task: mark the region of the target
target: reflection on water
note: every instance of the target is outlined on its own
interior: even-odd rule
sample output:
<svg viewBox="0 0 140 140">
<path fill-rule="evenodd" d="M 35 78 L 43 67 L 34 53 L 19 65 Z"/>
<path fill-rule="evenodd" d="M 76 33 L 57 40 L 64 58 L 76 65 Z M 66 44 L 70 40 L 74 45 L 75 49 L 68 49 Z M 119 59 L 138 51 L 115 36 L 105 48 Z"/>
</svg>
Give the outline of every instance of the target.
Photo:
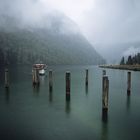
<svg viewBox="0 0 140 140">
<path fill-rule="evenodd" d="M 86 94 L 88 94 L 88 84 L 87 86 L 86 84 L 85 89 Z"/>
<path fill-rule="evenodd" d="M 103 109 L 102 112 L 102 119 L 103 123 L 107 123 L 108 121 L 108 111 Z"/>
<path fill-rule="evenodd" d="M 65 110 L 67 114 L 69 114 L 71 110 L 71 106 L 70 101 L 66 101 L 65 104 Z"/>
<path fill-rule="evenodd" d="M 129 112 L 130 111 L 131 101 L 131 96 L 127 96 L 126 103 L 127 111 Z"/>
<path fill-rule="evenodd" d="M 50 91 L 49 92 L 49 101 L 52 102 L 53 100 L 53 94 L 52 90 Z"/>
<path fill-rule="evenodd" d="M 101 136 L 101 140 L 108 140 L 108 135 L 109 137 L 108 130 L 108 124 L 106 123 L 102 123 L 102 131 L 101 129 L 102 133 Z"/>
<path fill-rule="evenodd" d="M 40 86 L 39 84 L 35 84 L 37 85 L 33 84 L 33 93 L 35 96 L 39 96 Z"/>
<path fill-rule="evenodd" d="M 49 84 L 49 93 L 52 93 L 53 91 L 53 86 Z"/>
<path fill-rule="evenodd" d="M 5 88 L 5 99 L 7 103 L 9 103 L 10 97 L 10 89 L 9 88 Z"/>
<path fill-rule="evenodd" d="M 101 136 L 101 140 L 108 140 L 108 114 L 107 110 L 102 110 L 102 120 L 103 124 L 102 122 L 102 128 L 101 132 L 102 132 Z"/>
<path fill-rule="evenodd" d="M 85 74 L 84 70 L 86 66 L 82 67 L 83 66 L 71 66 L 67 67 L 55 66 L 53 68 L 55 72 L 53 80 L 54 85 L 53 90 L 49 90 L 49 76 L 40 76 L 40 85 L 31 85 L 32 79 L 32 75 L 27 74 L 32 70 L 28 66 L 26 67 L 21 67 L 18 69 L 11 71 L 10 78 L 11 83 L 10 90 L 3 88 L 4 80 L 0 79 L 0 108 L 1 112 L 0 119 L 0 130 L 3 130 L 3 133 L 7 135 L 8 134 L 11 139 L 17 139 L 23 140 L 21 138 L 27 134 L 24 134 L 25 131 L 30 138 L 33 133 L 33 136 L 39 136 L 35 139 L 47 140 L 46 139 L 52 140 L 59 139 L 64 140 L 68 139 L 77 140 L 83 140 L 87 138 L 89 140 L 95 139 L 95 135 L 97 134 L 97 137 L 102 140 L 115 139 L 119 136 L 119 140 L 125 140 L 123 139 L 131 140 L 131 138 L 136 136 L 140 137 L 138 130 L 140 129 L 140 110 L 136 108 L 140 106 L 140 96 L 139 91 L 140 91 L 138 83 L 140 83 L 140 77 L 139 73 L 135 73 L 135 77 L 133 77 L 133 93 L 130 97 L 126 95 L 126 86 L 127 78 L 123 71 L 115 70 L 108 70 L 107 72 L 110 77 L 110 98 L 109 102 L 110 106 L 108 114 L 106 111 L 101 112 L 102 98 L 102 71 L 98 68 L 93 66 L 89 68 L 91 73 L 89 77 L 88 87 L 85 84 Z M 71 101 L 66 101 L 65 96 L 65 79 L 64 75 L 68 68 L 71 72 Z M 15 130 L 19 130 L 21 134 L 21 137 L 18 138 L 17 135 L 18 131 Z M 0 131 L 0 139 L 2 139 L 1 136 L 2 131 Z M 34 94 L 36 98 L 32 98 Z M 133 133 L 129 132 L 133 129 Z M 12 137 L 14 132 L 15 137 Z M 14 130 L 12 133 L 11 134 L 11 130 Z M 133 106 L 130 105 L 133 103 Z M 28 130 L 31 128 L 31 131 Z M 125 95 L 121 93 L 125 93 Z M 16 119 L 16 121 L 12 121 Z M 9 126 L 11 127 L 9 130 Z"/>
<path fill-rule="evenodd" d="M 45 75 L 41 75 L 39 76 L 40 82 L 42 85 L 45 83 Z"/>
</svg>

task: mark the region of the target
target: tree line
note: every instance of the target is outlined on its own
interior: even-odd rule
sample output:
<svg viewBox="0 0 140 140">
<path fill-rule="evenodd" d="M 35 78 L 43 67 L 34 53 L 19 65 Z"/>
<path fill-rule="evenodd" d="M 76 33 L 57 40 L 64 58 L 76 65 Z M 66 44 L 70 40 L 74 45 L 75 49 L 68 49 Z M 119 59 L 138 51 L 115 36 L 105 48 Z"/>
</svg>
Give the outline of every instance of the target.
<svg viewBox="0 0 140 140">
<path fill-rule="evenodd" d="M 137 54 L 133 56 L 129 55 L 127 59 L 124 58 L 126 57 L 122 57 L 121 62 L 120 60 L 120 65 L 133 65 L 140 64 L 140 53 L 137 53 Z"/>
</svg>

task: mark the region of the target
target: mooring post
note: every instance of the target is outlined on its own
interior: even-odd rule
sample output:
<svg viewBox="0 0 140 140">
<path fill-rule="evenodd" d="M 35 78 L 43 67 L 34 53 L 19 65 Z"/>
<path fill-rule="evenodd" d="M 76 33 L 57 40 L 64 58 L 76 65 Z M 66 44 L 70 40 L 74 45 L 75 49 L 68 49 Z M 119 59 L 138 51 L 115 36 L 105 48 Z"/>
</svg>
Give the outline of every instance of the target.
<svg viewBox="0 0 140 140">
<path fill-rule="evenodd" d="M 52 74 L 52 70 L 49 70 L 49 92 L 52 92 L 53 88 L 53 83 Z"/>
<path fill-rule="evenodd" d="M 102 108 L 103 112 L 107 112 L 108 110 L 108 103 L 109 89 L 109 83 L 108 76 L 103 76 L 103 87 L 102 100 Z"/>
<path fill-rule="evenodd" d="M 33 70 L 33 84 L 35 85 L 39 85 L 40 82 L 39 77 L 39 70 L 35 68 Z"/>
<path fill-rule="evenodd" d="M 5 88 L 9 88 L 9 71 L 6 67 L 5 72 Z"/>
<path fill-rule="evenodd" d="M 88 85 L 88 69 L 86 69 L 86 75 L 85 82 L 87 88 Z"/>
<path fill-rule="evenodd" d="M 66 100 L 69 101 L 70 101 L 70 79 L 71 81 L 70 76 L 70 72 L 66 72 Z"/>
<path fill-rule="evenodd" d="M 128 72 L 127 75 L 127 95 L 130 96 L 131 92 L 131 72 Z"/>
</svg>

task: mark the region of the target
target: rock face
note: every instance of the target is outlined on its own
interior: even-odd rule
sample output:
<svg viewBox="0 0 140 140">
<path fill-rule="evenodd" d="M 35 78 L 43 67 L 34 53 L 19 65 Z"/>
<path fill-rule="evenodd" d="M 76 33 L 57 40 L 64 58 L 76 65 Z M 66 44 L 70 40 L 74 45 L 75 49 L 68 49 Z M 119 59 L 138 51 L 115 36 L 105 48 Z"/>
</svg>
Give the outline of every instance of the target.
<svg viewBox="0 0 140 140">
<path fill-rule="evenodd" d="M 0 29 L 0 64 L 6 64 L 4 63 L 13 64 L 29 64 L 36 63 L 42 61 L 43 63 L 52 64 L 101 64 L 105 63 L 104 59 L 97 53 L 93 47 L 80 32 L 76 24 L 64 15 L 58 16 L 49 15 L 46 18 L 41 21 L 36 23 L 28 24 L 21 22 L 20 19 L 8 17 L 9 16 L 1 16 Z"/>
</svg>

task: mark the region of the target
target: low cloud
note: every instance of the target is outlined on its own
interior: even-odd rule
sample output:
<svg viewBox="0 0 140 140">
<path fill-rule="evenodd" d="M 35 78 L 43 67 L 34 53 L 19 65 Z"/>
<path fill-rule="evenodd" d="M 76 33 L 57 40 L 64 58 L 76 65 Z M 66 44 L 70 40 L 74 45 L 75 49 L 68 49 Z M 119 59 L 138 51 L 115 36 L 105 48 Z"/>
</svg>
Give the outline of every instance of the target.
<svg viewBox="0 0 140 140">
<path fill-rule="evenodd" d="M 13 16 L 19 18 L 22 26 L 25 25 L 30 25 L 31 27 L 38 26 L 42 27 L 47 25 L 47 27 L 54 27 L 52 23 L 48 17 L 48 15 L 61 13 L 67 16 L 77 24 L 72 24 L 62 19 L 62 26 L 63 30 L 60 31 L 63 33 L 68 33 L 68 31 L 72 31 L 77 32 L 77 25 L 79 26 L 80 30 L 94 46 L 97 51 L 101 52 L 105 51 L 109 53 L 114 50 L 114 44 L 118 44 L 138 42 L 140 39 L 140 0 L 0 0 L 0 15 L 4 15 Z M 117 50 L 122 50 L 121 46 L 117 45 Z M 62 16 L 57 16 L 58 18 L 62 18 Z M 42 22 L 45 18 L 46 22 Z"/>
<path fill-rule="evenodd" d="M 21 18 L 22 23 L 27 24 L 41 24 L 40 20 L 46 18 L 45 15 L 50 13 L 55 10 L 65 14 L 67 16 L 76 22 L 80 28 L 80 29 L 84 34 L 92 43 L 97 44 L 111 44 L 131 42 L 140 40 L 140 1 L 138 0 L 82 0 L 29 0 L 0 0 L 0 14 L 6 14 L 14 16 Z"/>
<path fill-rule="evenodd" d="M 132 46 L 126 50 L 123 54 L 123 56 L 127 57 L 127 56 L 131 55 L 132 56 L 137 55 L 135 54 L 140 53 L 140 48 L 137 48 L 133 46 Z"/>
<path fill-rule="evenodd" d="M 17 20 L 17 22 L 14 21 L 14 25 L 16 23 L 19 28 L 24 28 L 28 27 L 35 28 L 42 28 L 51 29 L 55 32 L 56 31 L 62 34 L 68 34 L 73 33 L 75 34 L 80 32 L 80 30 L 77 25 L 77 24 L 73 22 L 70 18 L 65 15 L 64 11 L 62 11 L 58 8 L 55 8 L 56 5 L 53 6 L 54 0 L 53 3 L 49 0 L 11 0 L 13 1 L 9 0 L 2 1 L 0 0 L 0 26 L 9 26 L 6 28 L 10 28 L 9 19 L 12 20 Z"/>
</svg>

